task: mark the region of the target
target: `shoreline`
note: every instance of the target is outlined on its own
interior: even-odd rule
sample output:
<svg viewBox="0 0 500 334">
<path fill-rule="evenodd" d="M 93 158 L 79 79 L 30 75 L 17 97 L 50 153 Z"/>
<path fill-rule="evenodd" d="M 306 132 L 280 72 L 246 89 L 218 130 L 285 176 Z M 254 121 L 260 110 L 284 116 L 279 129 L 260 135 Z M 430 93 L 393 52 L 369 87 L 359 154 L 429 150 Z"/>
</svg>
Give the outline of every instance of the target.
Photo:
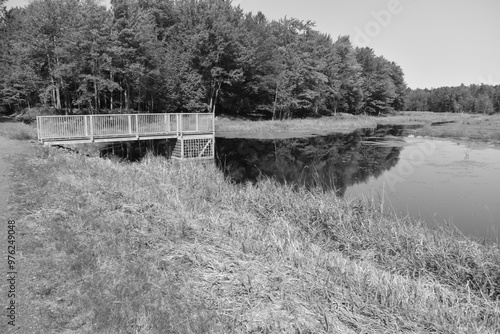
<svg viewBox="0 0 500 334">
<path fill-rule="evenodd" d="M 235 120 L 224 117 L 217 117 L 215 122 L 216 126 L 216 137 L 233 138 L 278 139 L 319 136 L 337 133 L 348 133 L 363 128 L 374 128 L 378 125 L 387 125 L 419 127 L 414 129 L 414 135 L 455 139 L 490 140 L 500 143 L 500 115 L 457 114 L 447 113 L 417 112 L 404 112 L 395 115 L 375 117 L 371 116 L 358 116 L 346 114 L 318 118 L 266 121 Z"/>
</svg>

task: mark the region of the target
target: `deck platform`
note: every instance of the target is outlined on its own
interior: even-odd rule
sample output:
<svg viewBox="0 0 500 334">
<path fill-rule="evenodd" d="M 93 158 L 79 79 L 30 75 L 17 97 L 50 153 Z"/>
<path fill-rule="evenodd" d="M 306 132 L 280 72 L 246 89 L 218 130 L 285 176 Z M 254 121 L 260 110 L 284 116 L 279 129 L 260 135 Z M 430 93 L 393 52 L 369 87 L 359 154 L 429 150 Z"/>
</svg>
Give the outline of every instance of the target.
<svg viewBox="0 0 500 334">
<path fill-rule="evenodd" d="M 173 157 L 178 159 L 193 158 L 213 158 L 215 137 L 214 128 L 214 114 L 197 114 L 177 113 L 175 114 L 115 114 L 60 116 L 37 116 L 37 125 L 38 141 L 45 145 L 65 145 L 87 143 L 105 143 L 142 140 L 177 139 Z"/>
</svg>

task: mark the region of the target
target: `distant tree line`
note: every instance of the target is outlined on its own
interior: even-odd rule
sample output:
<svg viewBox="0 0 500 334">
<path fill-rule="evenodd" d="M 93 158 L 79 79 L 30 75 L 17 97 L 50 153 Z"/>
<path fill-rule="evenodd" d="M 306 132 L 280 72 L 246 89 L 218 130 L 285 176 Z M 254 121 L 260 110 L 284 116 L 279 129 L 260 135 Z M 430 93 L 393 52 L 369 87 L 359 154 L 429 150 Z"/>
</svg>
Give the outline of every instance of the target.
<svg viewBox="0 0 500 334">
<path fill-rule="evenodd" d="M 500 85 L 493 86 L 491 85 L 473 85 L 467 86 L 463 85 L 456 87 L 444 87 L 433 89 L 421 89 L 409 90 L 406 97 L 406 110 L 419 111 L 447 112 L 460 113 L 476 113 L 487 114 L 500 113 Z"/>
<path fill-rule="evenodd" d="M 35 0 L 25 7 L 3 11 L 0 27 L 0 104 L 21 108 L 42 105 L 68 112 L 114 112 L 134 110 L 142 112 L 191 112 L 214 111 L 218 113 L 245 115 L 257 113 L 271 118 L 287 118 L 331 114 L 339 112 L 355 114 L 381 114 L 404 109 L 406 89 L 403 72 L 397 64 L 377 55 L 369 48 L 355 48 L 347 35 L 334 40 L 330 36 L 314 30 L 314 23 L 291 18 L 271 22 L 261 13 L 245 13 L 228 0 L 111 0 L 111 10 L 99 4 L 96 0 Z"/>
</svg>

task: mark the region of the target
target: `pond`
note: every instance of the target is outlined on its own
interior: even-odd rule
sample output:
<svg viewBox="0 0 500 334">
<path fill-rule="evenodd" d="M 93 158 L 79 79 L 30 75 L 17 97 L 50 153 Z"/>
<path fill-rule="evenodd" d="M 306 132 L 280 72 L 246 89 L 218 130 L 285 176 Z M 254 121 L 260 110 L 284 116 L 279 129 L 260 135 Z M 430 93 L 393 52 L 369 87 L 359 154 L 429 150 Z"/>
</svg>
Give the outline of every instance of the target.
<svg viewBox="0 0 500 334">
<path fill-rule="evenodd" d="M 500 145 L 486 143 L 410 137 L 404 127 L 379 127 L 375 129 L 362 129 L 349 134 L 337 134 L 319 137 L 270 140 L 218 138 L 216 142 L 217 163 L 222 170 L 236 182 L 257 182 L 261 176 L 275 177 L 279 182 L 309 187 L 321 187 L 326 191 L 335 191 L 338 196 L 347 198 L 368 197 L 383 200 L 384 209 L 420 218 L 432 227 L 438 224 L 453 225 L 466 235 L 498 241 L 500 226 Z"/>
</svg>

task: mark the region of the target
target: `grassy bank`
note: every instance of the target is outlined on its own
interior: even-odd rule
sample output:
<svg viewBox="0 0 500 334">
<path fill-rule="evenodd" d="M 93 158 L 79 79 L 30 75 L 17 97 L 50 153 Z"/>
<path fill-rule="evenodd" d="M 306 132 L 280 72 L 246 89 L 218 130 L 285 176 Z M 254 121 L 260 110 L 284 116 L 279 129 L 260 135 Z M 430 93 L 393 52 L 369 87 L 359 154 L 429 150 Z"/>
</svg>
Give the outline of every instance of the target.
<svg viewBox="0 0 500 334">
<path fill-rule="evenodd" d="M 28 270 L 30 297 L 40 313 L 48 332 L 62 331 L 77 333 L 278 333 L 497 333 L 500 326 L 500 253 L 498 248 L 481 245 L 447 231 L 432 231 L 409 219 L 382 215 L 373 204 L 339 200 L 333 194 L 295 189 L 266 180 L 256 185 L 238 186 L 228 183 L 214 165 L 180 164 L 149 156 L 139 164 L 125 164 L 41 148 L 34 157 L 17 161 L 15 199 L 24 269 Z"/>
<path fill-rule="evenodd" d="M 313 119 L 299 119 L 280 121 L 255 121 L 218 118 L 216 122 L 216 131 L 219 136 L 228 137 L 245 137 L 268 138 L 293 137 L 303 135 L 326 134 L 335 132 L 348 133 L 360 128 L 374 127 L 378 124 L 421 126 L 422 127 L 414 132 L 418 135 L 426 135 L 436 137 L 445 137 L 500 140 L 500 115 L 487 115 L 417 112 L 403 112 L 398 114 L 383 117 L 359 116 L 344 114 L 336 116 Z M 452 122 L 447 124 L 435 125 L 442 122 Z"/>
<path fill-rule="evenodd" d="M 7 138 L 17 140 L 36 140 L 37 138 L 36 126 L 30 125 L 15 121 L 8 117 L 0 116 L 0 135 Z"/>
</svg>

